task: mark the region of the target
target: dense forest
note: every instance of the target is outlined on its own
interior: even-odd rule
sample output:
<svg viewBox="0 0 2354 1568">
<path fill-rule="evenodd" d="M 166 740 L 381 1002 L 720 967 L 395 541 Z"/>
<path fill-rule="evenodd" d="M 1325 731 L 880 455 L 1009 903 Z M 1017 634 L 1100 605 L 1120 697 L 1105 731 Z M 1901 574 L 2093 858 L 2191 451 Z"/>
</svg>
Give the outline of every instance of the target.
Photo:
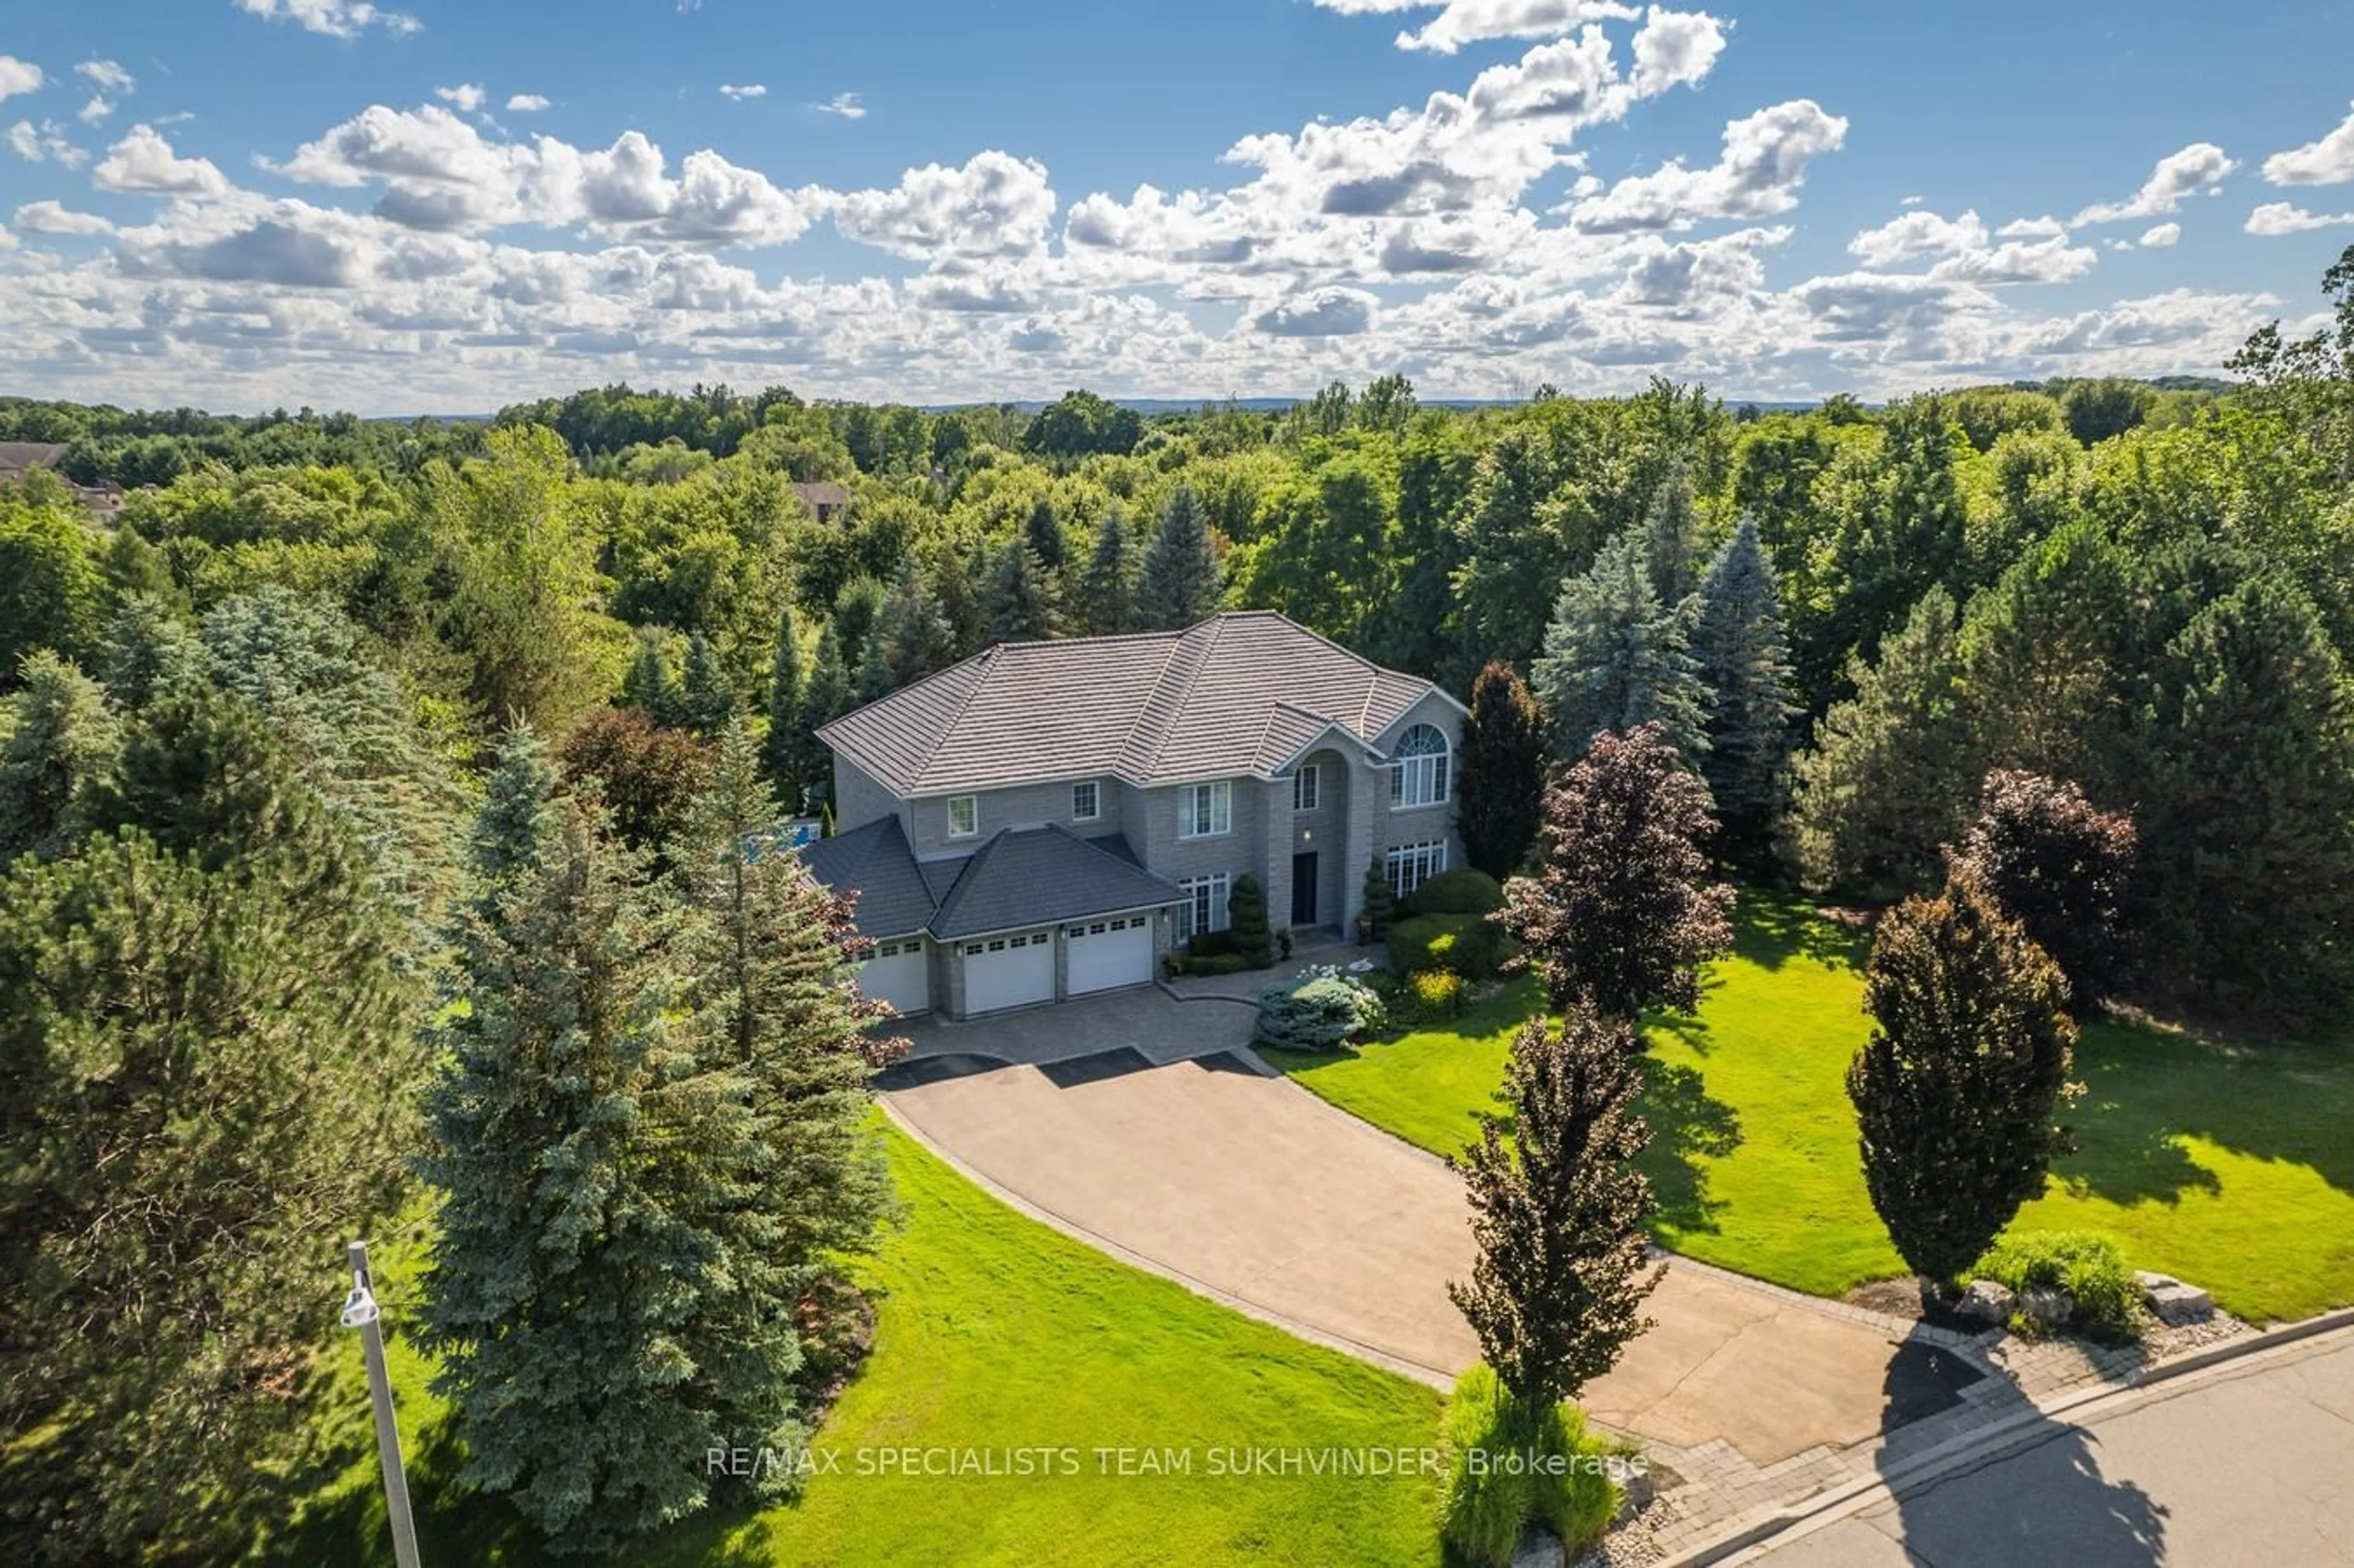
<svg viewBox="0 0 2354 1568">
<path fill-rule="evenodd" d="M 283 1437 L 269 1393 L 298 1373 L 304 1348 L 268 1301 L 295 1249 L 409 1200 L 420 1155 L 450 1238 L 430 1319 L 461 1404 L 519 1309 L 498 1278 L 501 1234 L 564 1234 L 568 1214 L 492 1164 L 566 1118 L 581 1138 L 691 1142 L 695 1184 L 636 1193 L 650 1240 L 594 1288 L 634 1300 L 675 1250 L 756 1236 L 778 1264 L 727 1300 L 679 1303 L 663 1343 L 757 1342 L 888 1210 L 858 1127 L 864 1022 L 824 983 L 843 960 L 840 909 L 737 846 L 781 814 L 824 805 L 819 724 L 997 641 L 1182 626 L 1221 607 L 1269 607 L 1381 662 L 1537 708 L 1553 763 L 1575 761 L 1595 734 L 1658 721 L 1717 801 L 1721 857 L 1744 875 L 1866 905 L 1935 885 L 1999 770 L 2059 779 L 2131 824 L 2138 853 L 2119 991 L 2154 1005 L 2295 1028 L 2341 1016 L 2354 981 L 2354 762 L 2346 662 L 2354 653 L 2354 249 L 2324 281 L 2335 323 L 2311 340 L 2256 334 L 2220 382 L 2010 384 L 1767 413 L 1662 380 L 1630 397 L 1432 410 L 1395 375 L 1269 412 L 1227 405 L 1149 417 L 1081 391 L 1038 410 L 811 404 L 788 392 L 588 390 L 467 421 L 152 413 L 0 398 L 0 440 L 65 443 L 64 474 L 131 492 L 102 524 L 47 472 L 0 492 L 0 1056 L 9 1070 L 0 1263 L 29 1286 L 0 1308 L 0 1409 L 65 1434 L 0 1524 L 96 1554 L 146 1538 L 207 1552 L 191 1499 Z M 801 1386 L 790 1376 L 690 1400 L 644 1449 L 691 1451 L 715 1428 L 795 1431 Z M 561 1464 L 510 1410 L 469 1427 L 484 1479 Z M 553 990 L 610 1022 L 607 1054 L 574 1072 L 547 1059 Z M 143 1457 L 90 1493 L 65 1483 L 76 1434 L 132 1428 Z M 751 1197 L 776 1160 L 822 1172 L 822 1201 L 772 1213 Z M 250 1267 L 173 1274 L 223 1230 L 249 1238 Z M 548 1533 L 599 1546 L 613 1526 L 547 1506 Z M 849 496 L 824 522 L 797 488 L 822 482 Z M 643 1347 L 612 1338 L 573 1350 L 618 1367 Z M 652 1521 L 701 1500 L 645 1495 L 630 1505 Z M 751 937 L 773 958 L 729 971 Z"/>
</svg>

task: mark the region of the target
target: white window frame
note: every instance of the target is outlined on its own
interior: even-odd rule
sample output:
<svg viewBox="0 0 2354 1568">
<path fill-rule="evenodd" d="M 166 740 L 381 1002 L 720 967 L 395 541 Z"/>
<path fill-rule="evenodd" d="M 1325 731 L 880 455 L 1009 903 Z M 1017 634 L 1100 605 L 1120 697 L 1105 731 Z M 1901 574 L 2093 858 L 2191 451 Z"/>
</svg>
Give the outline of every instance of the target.
<svg viewBox="0 0 2354 1568">
<path fill-rule="evenodd" d="M 1101 788 L 1098 780 L 1081 780 L 1072 784 L 1072 820 L 1076 822 L 1090 822 L 1099 821 L 1101 816 Z M 1085 791 L 1088 808 L 1083 812 L 1080 809 L 1081 791 Z"/>
<path fill-rule="evenodd" d="M 1451 747 L 1443 731 L 1426 724 L 1416 724 L 1402 736 L 1390 765 L 1390 802 L 1392 810 L 1416 810 L 1446 805 L 1451 799 Z M 1437 748 L 1409 751 L 1407 747 L 1424 735 L 1436 741 Z"/>
<path fill-rule="evenodd" d="M 977 793 L 949 797 L 947 803 L 948 836 L 952 839 L 970 838 L 978 836 L 980 828 L 979 802 Z M 970 820 L 969 825 L 960 828 L 958 820 L 960 805 L 967 808 Z"/>
<path fill-rule="evenodd" d="M 1178 838 L 1188 839 L 1225 836 L 1232 832 L 1232 781 L 1217 780 L 1180 787 L 1178 804 Z"/>
<path fill-rule="evenodd" d="M 1229 927 L 1228 901 L 1231 895 L 1232 878 L 1230 874 L 1222 873 L 1178 880 L 1176 885 L 1186 897 L 1176 906 L 1177 939 L 1181 945 L 1205 931 L 1223 931 Z M 1207 924 L 1201 924 L 1204 897 L 1207 897 Z"/>
<path fill-rule="evenodd" d="M 1394 897 L 1404 898 L 1417 891 L 1422 883 L 1447 870 L 1447 845 L 1444 840 L 1394 846 L 1386 852 L 1384 861 L 1386 879 Z"/>
<path fill-rule="evenodd" d="M 1310 762 L 1299 767 L 1294 775 L 1294 795 L 1293 809 L 1296 812 L 1319 810 L 1320 800 L 1320 766 Z"/>
</svg>

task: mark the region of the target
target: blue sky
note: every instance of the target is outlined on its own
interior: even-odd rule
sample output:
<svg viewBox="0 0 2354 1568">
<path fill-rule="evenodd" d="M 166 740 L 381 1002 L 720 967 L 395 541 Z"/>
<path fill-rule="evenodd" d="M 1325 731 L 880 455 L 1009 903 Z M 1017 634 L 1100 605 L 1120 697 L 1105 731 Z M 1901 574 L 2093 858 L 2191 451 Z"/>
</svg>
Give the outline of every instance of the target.
<svg viewBox="0 0 2354 1568">
<path fill-rule="evenodd" d="M 2258 321 L 2310 314 L 2320 272 L 2354 237 L 2354 68 L 2344 4 L 1621 5 L 1612 0 L 1233 0 L 817 5 L 802 0 L 602 0 L 560 6 L 501 0 L 84 0 L 0 16 L 0 387 L 118 402 L 470 410 L 600 381 L 786 383 L 811 394 L 926 400 L 1051 396 L 1073 385 L 1129 396 L 1288 395 L 1404 368 L 1426 396 L 1510 396 L 1547 379 L 1573 392 L 1623 389 L 1660 373 L 1741 398 L 1890 393 L 1999 376 L 2212 370 Z"/>
</svg>

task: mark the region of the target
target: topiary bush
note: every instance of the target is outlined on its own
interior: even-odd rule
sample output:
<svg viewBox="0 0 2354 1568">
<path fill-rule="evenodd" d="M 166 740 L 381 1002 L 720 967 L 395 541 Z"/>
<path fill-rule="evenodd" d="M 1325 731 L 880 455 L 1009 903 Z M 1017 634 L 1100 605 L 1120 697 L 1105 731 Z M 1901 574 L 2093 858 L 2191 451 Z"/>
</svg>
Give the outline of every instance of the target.
<svg viewBox="0 0 2354 1568">
<path fill-rule="evenodd" d="M 1511 1563 L 1530 1521 L 1541 1520 L 1560 1538 L 1572 1560 L 1601 1539 L 1624 1497 L 1612 1474 L 1622 1455 L 1616 1445 L 1586 1432 L 1583 1412 L 1566 1403 L 1532 1413 L 1507 1392 L 1492 1370 L 1481 1362 L 1459 1379 L 1444 1417 L 1444 1436 L 1451 1458 L 1441 1493 L 1441 1535 L 1455 1560 L 1484 1568 L 1503 1568 Z"/>
<path fill-rule="evenodd" d="M 1386 1017 L 1383 1003 L 1372 989 L 1337 969 L 1328 966 L 1308 969 L 1291 980 L 1265 988 L 1260 993 L 1255 1039 L 1271 1047 L 1301 1051 L 1328 1051 L 1379 1028 Z"/>
<path fill-rule="evenodd" d="M 1466 914 L 1420 915 L 1393 926 L 1388 943 L 1394 967 L 1408 974 L 1429 969 L 1445 969 L 1469 980 L 1485 980 L 1495 973 L 1504 956 L 1504 938 L 1484 916 Z"/>
<path fill-rule="evenodd" d="M 1495 878 L 1477 869 L 1459 869 L 1438 874 L 1426 879 L 1406 902 L 1415 915 L 1486 915 L 1501 908 L 1505 900 L 1501 884 Z"/>
<path fill-rule="evenodd" d="M 1255 968 L 1268 968 L 1274 960 L 1274 943 L 1268 923 L 1267 901 L 1262 887 L 1256 878 L 1246 874 L 1234 883 L 1228 902 L 1230 931 L 1236 950 Z"/>
<path fill-rule="evenodd" d="M 2070 1322 L 2098 1340 L 2119 1343 L 2137 1338 L 2145 1319 L 2139 1291 L 2117 1244 L 2106 1236 L 2083 1232 L 2036 1232 L 2006 1238 L 1988 1250 L 1969 1273 L 1974 1277 L 1995 1280 L 2023 1298 L 2030 1289 L 2066 1291 L 2074 1305 Z"/>
</svg>

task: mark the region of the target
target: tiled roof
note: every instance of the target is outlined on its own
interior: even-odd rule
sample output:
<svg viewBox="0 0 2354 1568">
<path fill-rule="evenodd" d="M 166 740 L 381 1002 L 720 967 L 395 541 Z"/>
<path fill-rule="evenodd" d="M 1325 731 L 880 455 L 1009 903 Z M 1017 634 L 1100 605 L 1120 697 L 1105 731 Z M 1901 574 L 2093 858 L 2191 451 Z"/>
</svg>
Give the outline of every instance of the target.
<svg viewBox="0 0 2354 1568">
<path fill-rule="evenodd" d="M 68 450 L 63 443 L 16 441 L 0 441 L 0 470 L 23 472 L 37 468 L 56 468 Z"/>
<path fill-rule="evenodd" d="M 835 720 L 819 732 L 829 746 L 906 799 L 1064 778 L 1109 774 L 1141 787 L 1223 775 L 1270 775 L 1315 737 L 1335 726 L 1368 745 L 1436 688 L 1429 682 L 1381 668 L 1270 611 L 1223 613 L 1182 632 L 1002 644 Z"/>
<path fill-rule="evenodd" d="M 1051 823 L 1040 828 L 1002 831 L 968 860 L 930 925 L 934 934 L 948 939 L 1175 903 L 1182 896 L 1172 885 Z"/>
<path fill-rule="evenodd" d="M 1116 851 L 1102 841 L 1081 840 L 1059 826 L 1000 831 L 970 857 L 917 863 L 894 815 L 811 844 L 801 851 L 813 875 L 832 890 L 858 892 L 854 923 L 860 935 L 879 939 L 926 930 L 948 939 L 1175 903 L 1182 896 L 1172 885 L 1140 869 L 1123 847 Z"/>
<path fill-rule="evenodd" d="M 896 816 L 886 816 L 831 838 L 814 841 L 801 851 L 811 874 L 829 889 L 858 892 L 853 924 L 860 936 L 887 939 L 925 929 L 935 912 L 936 899 L 920 874 Z"/>
</svg>

